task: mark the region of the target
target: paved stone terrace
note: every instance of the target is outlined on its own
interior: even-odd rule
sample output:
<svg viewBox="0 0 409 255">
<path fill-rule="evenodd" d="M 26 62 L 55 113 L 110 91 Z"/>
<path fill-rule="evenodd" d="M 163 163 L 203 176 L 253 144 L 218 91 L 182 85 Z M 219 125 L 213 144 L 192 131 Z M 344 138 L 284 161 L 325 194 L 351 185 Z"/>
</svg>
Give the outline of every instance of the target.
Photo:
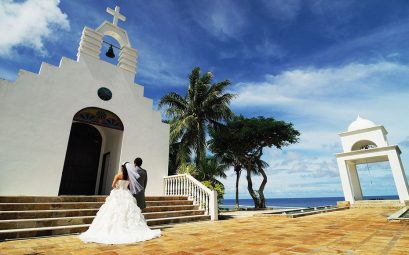
<svg viewBox="0 0 409 255">
<path fill-rule="evenodd" d="M 65 236 L 25 240 L 10 241 L 0 243 L 0 254 L 37 254 L 74 254 L 83 255 L 97 254 L 101 255 L 134 254 L 157 254 L 180 255 L 199 254 L 203 255 L 220 254 L 284 254 L 383 254 L 409 254 L 409 223 L 403 222 L 389 222 L 385 219 L 392 213 L 391 209 L 352 209 L 341 211 L 314 215 L 295 219 L 257 214 L 249 217 L 243 217 L 215 222 L 200 222 L 176 225 L 170 228 L 163 229 L 163 237 L 141 243 L 122 245 L 84 244 L 75 236 Z"/>
</svg>

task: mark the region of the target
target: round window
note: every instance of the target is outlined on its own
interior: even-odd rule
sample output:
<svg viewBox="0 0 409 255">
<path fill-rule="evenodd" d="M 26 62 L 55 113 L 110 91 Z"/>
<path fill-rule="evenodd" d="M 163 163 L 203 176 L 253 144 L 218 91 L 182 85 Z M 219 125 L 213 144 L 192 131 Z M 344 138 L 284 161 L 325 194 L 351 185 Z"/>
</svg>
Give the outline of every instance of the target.
<svg viewBox="0 0 409 255">
<path fill-rule="evenodd" d="M 107 101 L 111 99 L 112 97 L 112 93 L 108 88 L 102 87 L 100 88 L 99 88 L 97 93 L 100 99 L 105 100 L 103 101 Z"/>
</svg>

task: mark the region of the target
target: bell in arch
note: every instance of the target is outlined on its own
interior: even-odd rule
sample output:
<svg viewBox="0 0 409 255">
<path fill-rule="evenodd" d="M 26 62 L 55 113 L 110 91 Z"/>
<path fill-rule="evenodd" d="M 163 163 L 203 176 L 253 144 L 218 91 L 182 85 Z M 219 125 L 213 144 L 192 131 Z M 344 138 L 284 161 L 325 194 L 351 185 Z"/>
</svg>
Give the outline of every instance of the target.
<svg viewBox="0 0 409 255">
<path fill-rule="evenodd" d="M 110 58 L 115 58 L 115 55 L 113 50 L 113 46 L 111 44 L 108 50 L 105 55 Z"/>
</svg>

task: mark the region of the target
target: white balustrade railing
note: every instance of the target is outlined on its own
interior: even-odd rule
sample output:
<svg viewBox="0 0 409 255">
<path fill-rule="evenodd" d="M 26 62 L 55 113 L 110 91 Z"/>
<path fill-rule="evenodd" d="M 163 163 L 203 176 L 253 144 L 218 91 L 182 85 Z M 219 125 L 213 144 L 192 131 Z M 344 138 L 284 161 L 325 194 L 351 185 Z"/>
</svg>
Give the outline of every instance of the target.
<svg viewBox="0 0 409 255">
<path fill-rule="evenodd" d="M 218 213 L 217 192 L 209 189 L 204 185 L 189 174 L 182 174 L 180 175 L 176 175 L 164 177 L 164 194 L 171 196 L 188 196 L 189 199 L 193 201 L 194 204 L 199 206 L 206 214 L 211 216 L 211 220 L 218 220 Z"/>
</svg>

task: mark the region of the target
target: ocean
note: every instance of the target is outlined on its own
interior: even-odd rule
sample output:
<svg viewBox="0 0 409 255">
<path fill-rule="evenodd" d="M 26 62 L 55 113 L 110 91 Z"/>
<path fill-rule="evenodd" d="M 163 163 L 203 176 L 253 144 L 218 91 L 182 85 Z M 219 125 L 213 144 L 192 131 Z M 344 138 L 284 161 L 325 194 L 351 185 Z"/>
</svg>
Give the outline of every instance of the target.
<svg viewBox="0 0 409 255">
<path fill-rule="evenodd" d="M 266 207 L 271 208 L 290 208 L 307 207 L 311 207 L 331 205 L 336 205 L 337 201 L 344 201 L 344 197 L 317 197 L 313 198 L 266 198 Z M 383 196 L 365 196 L 364 199 L 367 200 L 381 200 L 398 199 L 398 195 L 385 195 Z M 223 199 L 220 207 L 227 209 L 235 208 L 235 199 Z M 239 199 L 240 208 L 254 208 L 254 204 L 252 199 Z"/>
</svg>

